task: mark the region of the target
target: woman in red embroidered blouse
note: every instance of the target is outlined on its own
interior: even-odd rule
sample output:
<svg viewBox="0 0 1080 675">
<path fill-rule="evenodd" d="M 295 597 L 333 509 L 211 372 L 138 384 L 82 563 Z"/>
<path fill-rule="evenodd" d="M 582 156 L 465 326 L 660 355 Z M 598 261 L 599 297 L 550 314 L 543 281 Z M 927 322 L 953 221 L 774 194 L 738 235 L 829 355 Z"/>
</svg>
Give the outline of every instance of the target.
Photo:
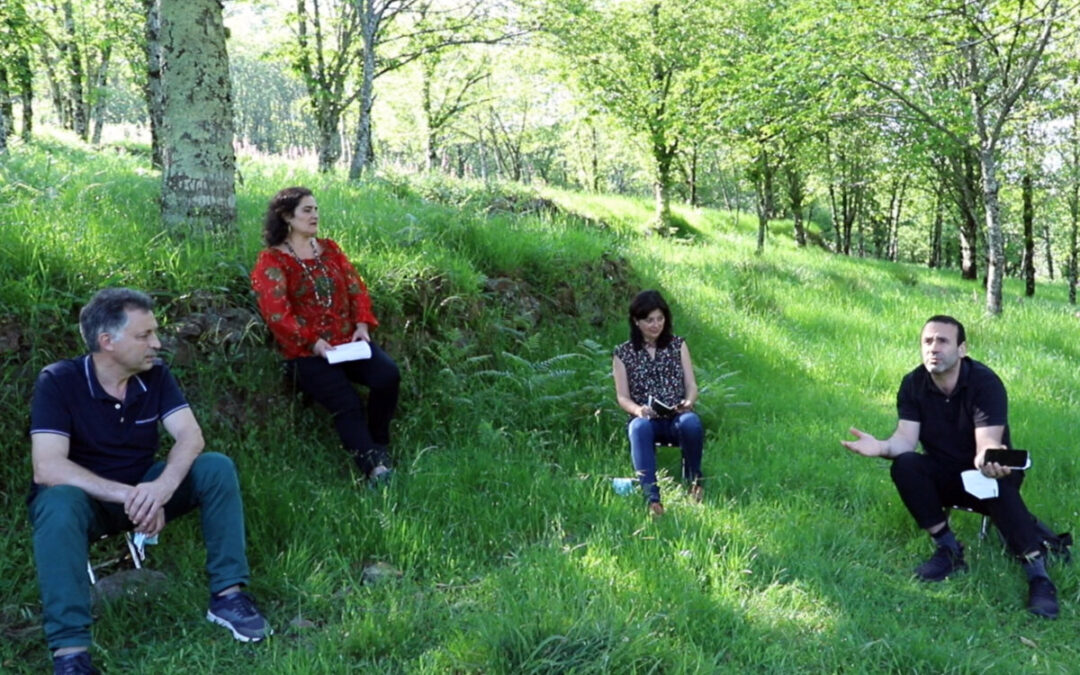
<svg viewBox="0 0 1080 675">
<path fill-rule="evenodd" d="M 250 278 L 262 316 L 285 358 L 286 370 L 298 387 L 330 411 L 341 442 L 363 472 L 373 481 L 389 477 L 389 426 L 397 405 L 400 376 L 396 363 L 371 340 L 370 332 L 378 325 L 365 284 L 338 245 L 331 239 L 317 237 L 319 216 L 316 200 L 308 188 L 292 187 L 280 191 L 269 203 L 264 225 L 264 239 L 268 247 L 260 252 Z M 362 340 L 370 344 L 371 358 L 330 363 L 327 355 L 339 345 Z M 367 385 L 369 392 L 367 406 L 351 383 Z"/>
</svg>

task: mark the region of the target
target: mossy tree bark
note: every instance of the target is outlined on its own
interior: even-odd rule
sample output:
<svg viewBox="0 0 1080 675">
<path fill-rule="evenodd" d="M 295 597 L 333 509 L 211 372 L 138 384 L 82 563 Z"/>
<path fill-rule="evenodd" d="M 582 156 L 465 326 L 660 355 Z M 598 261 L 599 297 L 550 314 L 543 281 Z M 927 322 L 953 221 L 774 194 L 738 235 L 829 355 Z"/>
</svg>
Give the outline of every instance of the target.
<svg viewBox="0 0 1080 675">
<path fill-rule="evenodd" d="M 161 78 L 161 45 L 160 0 L 142 0 L 144 13 L 144 51 L 147 62 L 147 75 L 143 92 L 148 106 L 151 140 L 151 156 L 152 166 L 159 169 L 163 167 L 161 144 L 162 109 L 163 101 Z"/>
<path fill-rule="evenodd" d="M 162 187 L 162 219 L 167 228 L 192 225 L 216 229 L 231 227 L 235 221 L 235 158 L 233 146 L 233 120 L 230 78 L 220 0 L 160 0 L 162 59 L 163 116 L 161 133 L 163 166 Z"/>
</svg>

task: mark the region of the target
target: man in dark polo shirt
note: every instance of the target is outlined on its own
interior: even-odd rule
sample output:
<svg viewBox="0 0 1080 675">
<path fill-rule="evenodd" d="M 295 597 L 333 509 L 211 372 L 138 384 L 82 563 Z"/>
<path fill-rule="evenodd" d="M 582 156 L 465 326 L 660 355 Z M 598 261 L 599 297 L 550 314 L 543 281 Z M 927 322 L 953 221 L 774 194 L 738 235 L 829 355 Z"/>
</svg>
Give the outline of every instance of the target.
<svg viewBox="0 0 1080 675">
<path fill-rule="evenodd" d="M 919 526 L 929 532 L 937 549 L 931 558 L 914 570 L 919 579 L 937 582 L 966 567 L 962 546 L 950 530 L 945 509 L 954 505 L 970 508 L 989 515 L 1013 553 L 1019 557 L 1029 581 L 1028 611 L 1045 618 L 1056 618 L 1059 612 L 1055 589 L 1046 572 L 1044 544 L 1035 518 L 1028 510 L 1019 492 L 1025 472 L 985 461 L 986 449 L 1009 447 L 1010 440 L 1007 416 L 1007 393 L 1000 379 L 990 368 L 966 356 L 966 335 L 963 325 L 952 317 L 940 315 L 928 319 L 921 332 L 922 365 L 910 372 L 902 381 L 897 398 L 899 422 L 892 436 L 883 441 L 852 427 L 851 432 L 858 440 L 841 442 L 850 450 L 863 456 L 892 458 L 891 475 L 903 502 Z M 998 497 L 980 500 L 965 490 L 961 473 L 975 468 L 988 478 L 997 479 Z M 920 442 L 925 453 L 914 452 Z"/>
<path fill-rule="evenodd" d="M 134 290 L 113 288 L 99 291 L 80 312 L 80 328 L 90 353 L 43 368 L 35 385 L 31 414 L 33 481 L 29 502 L 35 560 L 42 599 L 44 627 L 56 673 L 94 673 L 90 658 L 91 598 L 87 568 L 89 542 L 105 534 L 131 529 L 152 536 L 161 532 L 167 522 L 196 508 L 200 509 L 210 591 L 208 620 L 227 627 L 238 641 L 260 641 L 271 632 L 250 596 L 240 590 L 249 581 L 242 503 L 234 465 L 228 457 L 217 453 L 201 453 L 204 445 L 201 429 L 170 371 L 155 358 L 160 345 L 150 297 Z M 155 460 L 159 445 L 159 423 L 175 440 L 164 461 Z"/>
</svg>

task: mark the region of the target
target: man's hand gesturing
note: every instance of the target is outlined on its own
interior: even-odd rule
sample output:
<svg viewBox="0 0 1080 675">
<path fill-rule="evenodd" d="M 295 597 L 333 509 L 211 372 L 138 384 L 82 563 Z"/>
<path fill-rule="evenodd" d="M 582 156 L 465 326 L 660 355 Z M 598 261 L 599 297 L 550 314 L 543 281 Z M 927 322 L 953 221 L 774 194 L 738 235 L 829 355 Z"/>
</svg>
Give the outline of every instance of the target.
<svg viewBox="0 0 1080 675">
<path fill-rule="evenodd" d="M 885 456 L 885 452 L 882 443 L 873 436 L 854 427 L 851 427 L 848 432 L 857 437 L 856 441 L 841 441 L 842 445 L 853 452 L 868 457 L 878 457 Z"/>
</svg>

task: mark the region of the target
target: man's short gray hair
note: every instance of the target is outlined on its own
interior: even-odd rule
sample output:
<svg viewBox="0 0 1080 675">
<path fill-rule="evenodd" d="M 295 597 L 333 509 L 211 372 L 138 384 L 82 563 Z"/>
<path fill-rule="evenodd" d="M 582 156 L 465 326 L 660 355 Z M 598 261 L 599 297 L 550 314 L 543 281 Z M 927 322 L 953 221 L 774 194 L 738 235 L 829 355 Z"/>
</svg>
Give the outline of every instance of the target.
<svg viewBox="0 0 1080 675">
<path fill-rule="evenodd" d="M 152 311 L 154 304 L 153 299 L 145 293 L 127 288 L 108 288 L 98 291 L 82 309 L 79 316 L 80 328 L 84 340 L 91 354 L 100 350 L 98 338 L 102 333 L 107 333 L 114 339 L 118 338 L 128 322 L 128 310 Z"/>
</svg>

